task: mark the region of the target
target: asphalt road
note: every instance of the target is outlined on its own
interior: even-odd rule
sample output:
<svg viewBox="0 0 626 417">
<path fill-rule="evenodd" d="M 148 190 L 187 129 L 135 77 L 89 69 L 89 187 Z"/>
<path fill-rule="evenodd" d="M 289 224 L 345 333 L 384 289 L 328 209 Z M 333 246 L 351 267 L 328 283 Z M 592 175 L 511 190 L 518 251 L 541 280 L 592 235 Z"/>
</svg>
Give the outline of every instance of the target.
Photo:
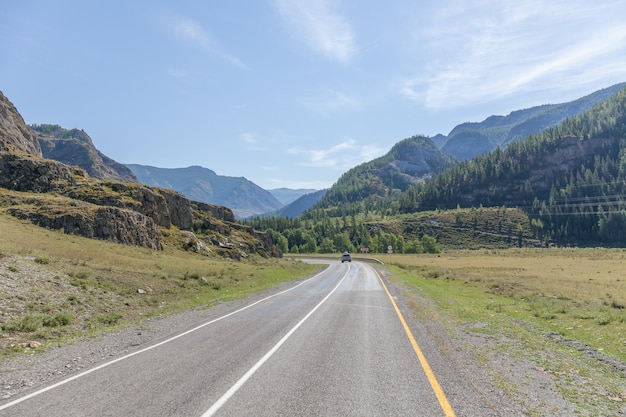
<svg viewBox="0 0 626 417">
<path fill-rule="evenodd" d="M 437 341 L 421 340 L 412 330 L 411 318 L 401 311 L 374 268 L 370 264 L 332 262 L 325 271 L 284 291 L 247 305 L 208 322 L 197 324 L 188 331 L 95 367 L 49 386 L 0 404 L 0 416 L 81 416 L 273 416 L 415 416 L 494 415 L 477 400 L 478 396 L 436 350 Z"/>
</svg>

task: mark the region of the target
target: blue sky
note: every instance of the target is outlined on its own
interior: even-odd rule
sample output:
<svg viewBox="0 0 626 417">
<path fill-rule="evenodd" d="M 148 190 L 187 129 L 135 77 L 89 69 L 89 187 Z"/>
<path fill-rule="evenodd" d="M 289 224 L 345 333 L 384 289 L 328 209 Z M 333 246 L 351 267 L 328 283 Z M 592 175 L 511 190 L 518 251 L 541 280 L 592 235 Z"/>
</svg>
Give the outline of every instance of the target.
<svg viewBox="0 0 626 417">
<path fill-rule="evenodd" d="M 173 168 L 200 165 L 222 175 L 243 176 L 266 189 L 282 187 L 319 189 L 331 186 L 346 170 L 387 153 L 396 142 L 417 134 L 446 134 L 457 124 L 536 105 L 569 101 L 626 80 L 626 1 L 550 0 L 448 0 L 428 1 L 404 0 L 251 0 L 205 1 L 127 0 L 1 0 L 0 5 L 0 90 L 15 104 L 27 123 L 49 123 L 86 130 L 100 151 L 119 162 Z"/>
</svg>

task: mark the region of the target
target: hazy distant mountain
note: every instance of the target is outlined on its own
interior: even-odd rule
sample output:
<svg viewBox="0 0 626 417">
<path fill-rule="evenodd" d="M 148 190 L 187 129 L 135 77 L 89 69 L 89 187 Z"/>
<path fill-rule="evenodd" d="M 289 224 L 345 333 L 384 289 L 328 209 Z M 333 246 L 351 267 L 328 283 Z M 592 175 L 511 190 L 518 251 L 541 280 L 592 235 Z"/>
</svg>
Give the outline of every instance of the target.
<svg viewBox="0 0 626 417">
<path fill-rule="evenodd" d="M 198 166 L 193 166 L 185 168 L 160 168 L 135 164 L 126 164 L 142 184 L 172 189 L 184 195 L 192 200 L 225 206 L 231 209 L 237 218 L 243 218 L 279 209 L 284 205 L 270 193 L 243 177 L 220 176 L 210 169 Z"/>
<path fill-rule="evenodd" d="M 539 133 L 547 128 L 555 126 L 562 122 L 569 117 L 579 114 L 589 109 L 596 104 L 605 100 L 626 86 L 625 82 L 598 91 L 576 100 L 560 104 L 548 104 L 511 112 L 508 116 L 491 116 L 481 122 L 464 123 L 457 126 L 449 133 L 443 145 L 438 145 L 445 154 L 450 155 L 459 160 L 468 160 L 476 156 L 494 149 L 499 146 L 503 148 L 509 143 L 523 139 L 530 134 Z M 436 143 L 440 142 L 441 138 L 438 134 Z"/>
<path fill-rule="evenodd" d="M 283 217 L 294 218 L 299 216 L 304 212 L 313 206 L 325 196 L 329 189 L 324 189 L 322 190 L 314 191 L 310 193 L 303 195 L 290 203 L 277 210 L 261 214 L 261 215 L 250 217 Z"/>
<path fill-rule="evenodd" d="M 328 188 L 323 190 L 315 191 L 311 193 L 303 195 L 291 203 L 280 209 L 278 211 L 276 214 L 277 217 L 285 217 L 294 218 L 299 216 L 305 211 L 314 205 L 326 195 Z"/>
<path fill-rule="evenodd" d="M 137 180 L 130 169 L 101 153 L 94 145 L 90 136 L 82 130 L 76 129 L 65 129 L 58 125 L 48 124 L 30 125 L 37 137 L 43 157 L 61 162 L 65 164 L 78 166 L 84 169 L 92 178 L 111 180 L 123 182 L 136 182 Z"/>
<path fill-rule="evenodd" d="M 316 192 L 318 190 L 312 189 L 298 189 L 280 188 L 267 190 L 284 205 L 286 205 L 293 202 L 304 195 Z"/>
</svg>

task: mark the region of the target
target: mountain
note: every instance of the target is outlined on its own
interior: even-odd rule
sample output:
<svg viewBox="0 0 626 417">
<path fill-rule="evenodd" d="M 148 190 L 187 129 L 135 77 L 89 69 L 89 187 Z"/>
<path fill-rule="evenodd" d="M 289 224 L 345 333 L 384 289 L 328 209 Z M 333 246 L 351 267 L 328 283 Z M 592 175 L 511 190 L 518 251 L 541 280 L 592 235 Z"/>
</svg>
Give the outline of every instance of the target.
<svg viewBox="0 0 626 417">
<path fill-rule="evenodd" d="M 626 86 L 610 97 L 587 110 L 537 134 L 531 135 L 524 140 L 510 143 L 505 149 L 497 148 L 493 151 L 460 163 L 404 194 L 397 203 L 401 213 L 413 213 L 417 211 L 463 207 L 518 207 L 527 213 L 538 236 L 558 242 L 623 246 L 626 239 Z"/>
<path fill-rule="evenodd" d="M 269 191 L 265 190 L 243 177 L 231 177 L 218 175 L 212 170 L 198 166 L 193 166 L 185 168 L 163 168 L 134 164 L 126 164 L 140 182 L 152 186 L 172 189 L 184 195 L 193 200 L 224 206 L 231 208 L 235 214 L 236 218 L 243 218 L 276 210 L 284 206 Z"/>
<path fill-rule="evenodd" d="M 511 112 L 508 116 L 491 116 L 482 122 L 464 123 L 457 126 L 449 133 L 440 149 L 445 153 L 452 156 L 459 160 L 468 160 L 483 153 L 488 152 L 498 147 L 504 148 L 511 143 L 523 139 L 530 134 L 538 133 L 550 127 L 555 126 L 568 118 L 586 111 L 596 104 L 605 100 L 626 86 L 626 83 L 621 83 L 595 92 L 579 99 L 565 103 L 552 105 L 548 104 Z"/>
<path fill-rule="evenodd" d="M 253 216 L 250 218 L 269 217 L 280 217 L 295 218 L 303 214 L 307 210 L 319 202 L 326 194 L 328 190 L 324 188 L 324 190 L 315 191 L 305 194 L 288 204 L 277 210 Z"/>
<path fill-rule="evenodd" d="M 332 207 L 347 203 L 356 203 L 366 199 L 379 199 L 388 198 L 395 194 L 406 190 L 410 187 L 455 164 L 454 159 L 442 153 L 435 145 L 430 138 L 422 136 L 413 136 L 397 143 L 386 155 L 360 165 L 347 171 L 331 188 L 315 207 L 324 208 Z"/>
<path fill-rule="evenodd" d="M 191 200 L 173 190 L 151 187 L 134 182 L 128 183 L 108 179 L 102 180 L 91 176 L 82 168 L 42 157 L 42 152 L 35 134 L 26 124 L 14 105 L 0 92 L 0 215 L 29 221 L 39 226 L 85 237 L 161 250 L 167 246 L 173 249 L 230 259 L 242 259 L 253 253 L 263 256 L 281 256 L 280 250 L 275 247 L 267 234 L 236 223 L 233 212 L 228 208 Z M 70 132 L 69 147 L 75 146 L 77 142 L 87 142 L 88 137 L 77 131 L 58 130 L 63 133 Z M 81 153 L 86 148 L 78 146 Z"/>
<path fill-rule="evenodd" d="M 285 217 L 294 218 L 300 216 L 304 212 L 313 206 L 325 196 L 328 190 L 324 188 L 324 190 L 315 191 L 311 193 L 303 195 L 294 201 L 278 210 L 276 214 L 277 217 Z"/>
<path fill-rule="evenodd" d="M 38 142 L 34 134 L 24 121 L 21 115 L 12 103 L 0 91 L 0 152 L 20 152 L 39 157 L 43 156 Z"/>
<path fill-rule="evenodd" d="M 284 205 L 288 205 L 296 200 L 301 197 L 308 194 L 314 193 L 318 190 L 312 189 L 298 189 L 280 188 L 268 190 L 272 195 Z"/>
<path fill-rule="evenodd" d="M 67 130 L 58 125 L 44 124 L 30 126 L 36 135 L 44 158 L 51 159 L 70 165 L 74 165 L 84 169 L 93 178 L 103 179 L 125 182 L 137 182 L 137 178 L 133 174 L 131 170 L 122 164 L 117 162 L 100 152 L 94 145 L 89 135 L 82 130 L 75 129 Z"/>
</svg>

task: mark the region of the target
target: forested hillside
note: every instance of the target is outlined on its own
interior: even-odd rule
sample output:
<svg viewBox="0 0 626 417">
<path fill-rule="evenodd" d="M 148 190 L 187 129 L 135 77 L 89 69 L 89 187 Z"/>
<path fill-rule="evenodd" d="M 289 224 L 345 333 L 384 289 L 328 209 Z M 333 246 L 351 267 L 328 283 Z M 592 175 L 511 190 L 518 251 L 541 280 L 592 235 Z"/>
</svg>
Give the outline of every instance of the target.
<svg viewBox="0 0 626 417">
<path fill-rule="evenodd" d="M 256 218 L 251 224 L 256 228 L 268 231 L 274 242 L 285 252 L 317 252 L 364 251 L 384 253 L 390 244 L 397 253 L 437 252 L 441 246 L 463 248 L 562 245 L 581 245 L 626 246 L 626 88 L 588 110 L 540 133 L 455 165 L 444 159 L 436 159 L 439 175 L 412 176 L 402 164 L 411 149 L 432 149 L 433 144 L 428 138 L 414 137 L 398 143 L 389 154 L 348 171 L 318 204 L 296 219 Z"/>
<path fill-rule="evenodd" d="M 433 174 L 440 172 L 456 163 L 452 158 L 445 155 L 435 146 L 431 139 L 423 136 L 414 136 L 398 142 L 386 155 L 351 169 L 341 176 L 337 182 L 326 194 L 315 207 L 325 209 L 335 208 L 334 212 L 338 215 L 363 210 L 379 210 L 389 205 L 391 200 L 412 185 L 419 183 Z"/>
<path fill-rule="evenodd" d="M 417 211 L 463 207 L 494 206 L 519 207 L 528 213 L 535 227 L 541 230 L 545 239 L 559 242 L 582 243 L 600 242 L 613 245 L 626 245 L 626 214 L 624 197 L 626 174 L 626 89 L 622 89 L 612 97 L 589 110 L 539 134 L 529 136 L 526 140 L 512 143 L 504 150 L 499 149 L 459 164 L 424 183 L 413 187 L 401 196 L 399 203 L 401 213 L 412 213 Z"/>
</svg>

